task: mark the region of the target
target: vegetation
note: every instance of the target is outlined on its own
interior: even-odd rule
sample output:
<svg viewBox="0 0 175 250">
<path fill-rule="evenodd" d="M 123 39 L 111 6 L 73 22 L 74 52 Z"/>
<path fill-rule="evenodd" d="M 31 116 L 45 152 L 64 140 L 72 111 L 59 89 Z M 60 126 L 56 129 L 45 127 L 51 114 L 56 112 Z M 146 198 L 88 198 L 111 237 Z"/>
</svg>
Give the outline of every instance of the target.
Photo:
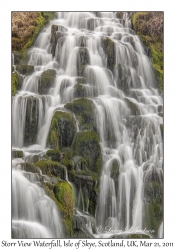
<svg viewBox="0 0 175 250">
<path fill-rule="evenodd" d="M 163 12 L 137 12 L 132 15 L 131 19 L 132 21 L 133 27 L 136 32 L 140 37 L 144 45 L 150 48 L 150 54 L 152 65 L 155 70 L 157 77 L 160 91 L 163 91 Z"/>
<path fill-rule="evenodd" d="M 68 182 L 62 182 L 64 181 L 60 182 L 56 185 L 54 187 L 53 191 L 58 202 L 60 210 L 63 212 L 63 216 L 64 222 L 70 235 L 72 236 L 73 232 L 72 227 L 72 221 L 74 202 L 74 193 L 72 187 Z"/>
<path fill-rule="evenodd" d="M 29 48 L 34 42 L 39 32 L 49 21 L 55 17 L 55 12 L 12 12 L 12 51 L 19 51 L 23 52 L 24 50 Z"/>
</svg>

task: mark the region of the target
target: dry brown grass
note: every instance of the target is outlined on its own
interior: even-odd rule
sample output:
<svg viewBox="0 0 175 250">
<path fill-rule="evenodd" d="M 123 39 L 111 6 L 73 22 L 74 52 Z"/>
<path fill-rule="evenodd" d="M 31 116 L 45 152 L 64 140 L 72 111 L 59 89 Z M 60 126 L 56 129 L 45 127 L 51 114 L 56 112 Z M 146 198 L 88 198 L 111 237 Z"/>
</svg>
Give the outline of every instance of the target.
<svg viewBox="0 0 175 250">
<path fill-rule="evenodd" d="M 39 16 L 39 13 L 37 12 L 12 12 L 12 50 L 21 50 L 29 37 L 33 35 L 34 30 L 37 25 L 37 21 Z"/>
</svg>

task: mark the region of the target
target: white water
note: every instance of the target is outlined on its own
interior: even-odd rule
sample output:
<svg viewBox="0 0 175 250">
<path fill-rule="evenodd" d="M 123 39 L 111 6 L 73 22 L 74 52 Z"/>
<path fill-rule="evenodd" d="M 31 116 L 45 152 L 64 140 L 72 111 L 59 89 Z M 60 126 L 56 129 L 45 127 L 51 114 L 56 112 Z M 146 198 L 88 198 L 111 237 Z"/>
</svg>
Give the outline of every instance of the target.
<svg viewBox="0 0 175 250">
<path fill-rule="evenodd" d="M 83 86 L 86 97 L 91 98 L 95 106 L 94 112 L 103 155 L 103 163 L 100 180 L 100 188 L 96 213 L 96 221 L 99 233 L 103 233 L 106 227 L 110 227 L 114 230 L 121 230 L 138 228 L 143 229 L 143 176 L 152 170 L 152 164 L 157 167 L 153 168 L 159 173 L 162 173 L 163 152 L 161 132 L 159 126 L 163 122 L 163 118 L 158 115 L 158 109 L 164 104 L 156 88 L 154 75 L 151 66 L 138 37 L 131 28 L 131 24 L 128 13 L 124 13 L 123 20 L 119 19 L 117 13 L 104 12 L 97 15 L 93 13 L 63 12 L 58 14 L 58 18 L 50 23 L 38 37 L 34 47 L 29 52 L 29 63 L 35 66 L 35 72 L 24 79 L 22 89 L 13 99 L 12 108 L 12 120 L 13 124 L 12 135 L 12 143 L 14 147 L 19 147 L 25 151 L 46 149 L 47 137 L 52 117 L 56 109 L 64 109 L 64 104 L 74 99 L 74 91 L 75 79 L 78 75 L 77 64 L 80 49 L 86 46 L 89 56 L 89 63 L 82 72 L 87 81 Z M 38 130 L 35 143 L 28 148 L 25 147 L 24 136 L 27 101 L 32 96 L 36 96 L 38 100 L 38 109 L 39 115 Z M 50 237 L 51 226 L 41 220 L 44 227 L 36 227 L 36 232 L 32 236 L 30 231 L 34 224 L 27 223 L 26 221 L 37 220 L 37 215 L 24 217 L 14 218 L 14 226 L 18 225 L 22 233 L 21 224 L 27 237 L 45 237 L 46 233 Z M 42 96 L 38 95 L 38 80 L 42 72 L 47 69 L 55 69 L 57 74 L 53 88 L 49 90 L 47 95 Z M 115 50 L 115 62 L 113 74 L 107 67 L 107 60 L 102 45 L 101 38 L 109 37 L 114 42 Z M 51 54 L 50 37 L 52 24 L 60 25 L 58 30 L 67 34 L 58 40 L 54 59 Z M 119 64 L 128 72 L 128 91 L 126 94 L 120 87 L 118 70 Z M 117 188 L 111 175 L 111 164 L 114 159 L 118 160 L 120 166 L 118 184 Z M 24 185 L 27 190 L 31 184 L 20 171 L 12 173 L 17 186 L 20 177 L 23 181 L 19 190 Z M 137 106 L 137 116 L 133 115 L 125 98 L 126 98 Z M 18 203 L 20 198 L 18 192 L 13 194 Z M 27 213 L 27 205 L 22 205 L 22 209 Z M 40 188 L 35 185 L 34 187 L 39 189 L 38 193 L 42 192 Z M 81 190 L 79 190 L 79 199 L 81 199 Z M 15 202 L 14 206 L 20 206 Z M 146 163 L 148 167 L 145 172 Z M 56 235 L 61 234 L 60 230 Z"/>
</svg>

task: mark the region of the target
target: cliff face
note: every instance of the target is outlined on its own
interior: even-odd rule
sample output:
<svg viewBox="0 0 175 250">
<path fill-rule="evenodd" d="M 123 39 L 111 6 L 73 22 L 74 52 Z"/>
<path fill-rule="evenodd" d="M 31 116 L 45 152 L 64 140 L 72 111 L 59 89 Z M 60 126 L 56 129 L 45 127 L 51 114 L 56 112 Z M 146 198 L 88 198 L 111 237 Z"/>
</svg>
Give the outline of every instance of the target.
<svg viewBox="0 0 175 250">
<path fill-rule="evenodd" d="M 12 12 L 12 51 L 21 51 L 21 50 L 29 48 L 33 43 L 38 33 L 41 29 L 46 24 L 52 19 L 54 18 L 55 14 L 55 12 Z"/>
<path fill-rule="evenodd" d="M 164 15 L 163 17 L 163 12 L 137 12 L 132 15 L 131 19 L 132 21 L 133 27 L 136 32 L 140 37 L 143 43 L 146 47 L 149 47 L 148 54 L 152 62 L 153 68 L 154 68 L 157 75 L 158 82 L 160 91 L 164 90 L 163 89 L 163 21 Z"/>
</svg>

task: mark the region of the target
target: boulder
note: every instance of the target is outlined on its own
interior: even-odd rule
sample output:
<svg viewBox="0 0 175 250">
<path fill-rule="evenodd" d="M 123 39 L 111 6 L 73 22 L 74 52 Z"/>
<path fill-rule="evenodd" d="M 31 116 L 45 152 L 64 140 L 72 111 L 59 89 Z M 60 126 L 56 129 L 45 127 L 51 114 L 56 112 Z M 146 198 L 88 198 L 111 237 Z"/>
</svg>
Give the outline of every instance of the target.
<svg viewBox="0 0 175 250">
<path fill-rule="evenodd" d="M 28 96 L 27 100 L 26 113 L 25 127 L 24 136 L 24 145 L 26 146 L 31 144 L 35 142 L 37 137 L 38 128 L 39 110 L 39 100 L 37 97 L 33 96 Z"/>
<path fill-rule="evenodd" d="M 114 40 L 113 42 L 110 38 L 106 37 L 104 38 L 102 38 L 101 43 L 103 50 L 107 58 L 107 68 L 111 70 L 112 71 L 114 70 L 115 62 L 116 64 L 115 53 L 115 45 Z"/>
<path fill-rule="evenodd" d="M 56 111 L 52 118 L 50 129 L 48 137 L 48 144 L 51 144 L 55 149 L 59 149 L 64 147 L 68 147 L 71 146 L 73 139 L 74 135 L 76 132 L 76 123 L 74 118 L 72 114 L 67 112 L 60 111 Z"/>
<path fill-rule="evenodd" d="M 86 65 L 90 64 L 90 58 L 88 49 L 84 47 L 80 47 L 77 53 L 77 72 L 78 76 L 83 76 L 83 72 L 85 67 L 86 67 Z"/>
<path fill-rule="evenodd" d="M 55 55 L 55 51 L 57 44 L 58 39 L 62 37 L 68 35 L 64 32 L 67 32 L 67 29 L 64 27 L 60 25 L 54 25 L 54 23 L 51 27 L 51 45 L 52 43 L 51 51 L 53 58 Z"/>
<path fill-rule="evenodd" d="M 21 150 L 17 150 L 13 149 L 12 152 L 12 158 L 22 158 L 23 156 L 23 151 Z"/>
<path fill-rule="evenodd" d="M 78 155 L 82 156 L 87 162 L 88 164 L 88 168 L 91 170 L 99 173 L 101 169 L 102 159 L 101 154 L 101 150 L 99 142 L 99 139 L 97 135 L 94 131 L 81 131 L 83 132 L 78 132 L 76 133 L 72 144 L 72 148 L 74 152 Z"/>
<path fill-rule="evenodd" d="M 56 75 L 56 71 L 52 69 L 47 69 L 49 70 L 44 71 L 41 75 L 38 82 L 38 93 L 41 95 L 47 94 L 49 90 L 53 85 L 55 80 Z"/>
<path fill-rule="evenodd" d="M 41 160 L 43 161 L 39 161 L 34 164 L 41 169 L 43 175 L 59 177 L 63 180 L 67 179 L 66 178 L 66 170 L 65 166 L 58 162 L 53 161 L 49 160 Z"/>
<path fill-rule="evenodd" d="M 18 65 L 17 64 L 16 69 L 20 74 L 25 75 L 29 75 L 33 73 L 34 71 L 34 66 L 32 65 Z"/>
<path fill-rule="evenodd" d="M 94 124 L 94 114 L 93 109 L 94 111 L 94 105 L 92 100 L 85 98 L 75 99 L 72 103 L 67 103 L 64 107 L 67 109 L 72 111 L 76 116 L 76 117 L 79 121 L 80 125 L 82 125 L 86 123 L 89 124 Z"/>
</svg>

